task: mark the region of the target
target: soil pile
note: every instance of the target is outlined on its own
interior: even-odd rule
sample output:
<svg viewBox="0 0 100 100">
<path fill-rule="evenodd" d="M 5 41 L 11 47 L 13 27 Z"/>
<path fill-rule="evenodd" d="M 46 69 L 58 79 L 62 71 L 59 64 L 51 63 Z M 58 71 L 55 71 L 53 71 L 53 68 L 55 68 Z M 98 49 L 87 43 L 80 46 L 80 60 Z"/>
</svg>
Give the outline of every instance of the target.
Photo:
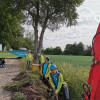
<svg viewBox="0 0 100 100">
<path fill-rule="evenodd" d="M 13 77 L 13 82 L 9 84 L 6 85 L 5 89 L 11 91 L 12 91 L 13 94 L 12 99 L 13 100 L 50 100 L 50 96 L 49 95 L 47 92 L 47 88 L 40 79 L 39 75 L 37 74 L 32 73 L 34 72 L 28 72 L 24 71 L 20 73 L 14 78 Z"/>
</svg>

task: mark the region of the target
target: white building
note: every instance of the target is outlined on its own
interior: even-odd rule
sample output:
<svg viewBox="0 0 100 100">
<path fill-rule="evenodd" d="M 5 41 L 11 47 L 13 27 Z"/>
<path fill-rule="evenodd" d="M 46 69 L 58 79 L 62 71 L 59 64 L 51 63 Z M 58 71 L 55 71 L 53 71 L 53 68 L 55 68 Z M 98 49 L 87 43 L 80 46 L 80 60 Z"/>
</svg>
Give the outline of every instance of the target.
<svg viewBox="0 0 100 100">
<path fill-rule="evenodd" d="M 2 45 L 0 43 L 0 51 L 2 51 Z"/>
</svg>

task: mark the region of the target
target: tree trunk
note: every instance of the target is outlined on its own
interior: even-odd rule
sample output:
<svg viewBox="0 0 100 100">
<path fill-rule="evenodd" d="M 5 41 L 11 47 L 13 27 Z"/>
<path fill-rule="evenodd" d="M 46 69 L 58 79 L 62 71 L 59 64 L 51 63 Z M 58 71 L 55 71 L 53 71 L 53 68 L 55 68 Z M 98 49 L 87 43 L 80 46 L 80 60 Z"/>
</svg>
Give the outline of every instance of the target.
<svg viewBox="0 0 100 100">
<path fill-rule="evenodd" d="M 35 26 L 33 23 L 34 31 L 35 38 L 34 43 L 34 59 L 37 60 L 38 47 L 38 29 L 39 17 L 39 3 L 38 0 L 36 4 L 37 16 L 35 18 Z M 34 21 L 33 20 L 33 22 L 34 22 Z"/>
<path fill-rule="evenodd" d="M 47 13 L 47 17 L 46 15 L 44 23 L 40 36 L 39 43 L 38 52 L 41 53 L 43 45 L 43 41 L 44 33 L 45 32 L 47 23 L 50 16 L 49 15 L 49 8 L 48 6 Z"/>
<path fill-rule="evenodd" d="M 48 7 L 47 11 L 47 15 L 45 19 L 43 27 L 41 32 L 39 42 L 39 46 L 38 43 L 38 30 L 39 16 L 39 3 L 38 1 L 36 6 L 37 12 L 37 14 L 35 22 L 35 27 L 33 24 L 34 28 L 35 34 L 34 49 L 34 58 L 36 59 L 37 58 L 36 55 L 37 53 L 41 53 L 42 48 L 43 44 L 43 40 L 44 34 L 46 27 L 48 19 L 49 9 Z"/>
<path fill-rule="evenodd" d="M 43 27 L 41 32 L 40 37 L 39 43 L 38 52 L 41 53 L 43 45 L 43 41 L 44 33 L 45 32 L 48 19 L 48 17 L 46 17 L 45 20 Z"/>
<path fill-rule="evenodd" d="M 40 37 L 38 49 L 38 53 L 41 53 L 43 45 L 43 40 L 45 29 L 44 27 L 41 32 L 41 36 Z"/>
<path fill-rule="evenodd" d="M 35 36 L 34 45 L 34 59 L 37 59 L 36 54 L 37 56 L 38 51 L 37 53 L 38 49 L 38 30 L 36 29 L 34 29 L 35 33 L 34 31 Z"/>
</svg>

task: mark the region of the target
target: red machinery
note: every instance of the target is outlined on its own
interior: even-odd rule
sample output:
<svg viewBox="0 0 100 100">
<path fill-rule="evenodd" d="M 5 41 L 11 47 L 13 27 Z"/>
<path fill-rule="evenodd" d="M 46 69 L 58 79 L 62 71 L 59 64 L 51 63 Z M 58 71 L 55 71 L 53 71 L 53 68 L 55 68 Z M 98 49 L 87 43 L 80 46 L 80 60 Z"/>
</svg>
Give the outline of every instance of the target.
<svg viewBox="0 0 100 100">
<path fill-rule="evenodd" d="M 84 100 L 100 100 L 100 24 L 99 24 L 96 34 L 93 39 L 92 44 L 93 47 L 91 55 L 93 56 L 93 58 L 90 70 L 88 81 L 87 80 L 88 85 L 92 85 L 91 91 L 91 95 L 87 98 L 85 97 L 87 96 L 85 92 L 84 96 Z M 88 93 L 88 88 L 87 91 Z"/>
</svg>

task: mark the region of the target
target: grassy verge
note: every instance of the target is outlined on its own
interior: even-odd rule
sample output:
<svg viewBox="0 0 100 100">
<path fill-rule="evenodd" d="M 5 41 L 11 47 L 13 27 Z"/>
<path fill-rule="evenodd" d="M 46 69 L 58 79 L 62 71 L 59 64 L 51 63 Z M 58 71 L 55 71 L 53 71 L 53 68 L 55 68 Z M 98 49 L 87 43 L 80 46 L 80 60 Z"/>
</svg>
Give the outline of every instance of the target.
<svg viewBox="0 0 100 100">
<path fill-rule="evenodd" d="M 17 56 L 13 54 L 6 51 L 0 51 L 0 58 L 17 58 Z"/>
</svg>

